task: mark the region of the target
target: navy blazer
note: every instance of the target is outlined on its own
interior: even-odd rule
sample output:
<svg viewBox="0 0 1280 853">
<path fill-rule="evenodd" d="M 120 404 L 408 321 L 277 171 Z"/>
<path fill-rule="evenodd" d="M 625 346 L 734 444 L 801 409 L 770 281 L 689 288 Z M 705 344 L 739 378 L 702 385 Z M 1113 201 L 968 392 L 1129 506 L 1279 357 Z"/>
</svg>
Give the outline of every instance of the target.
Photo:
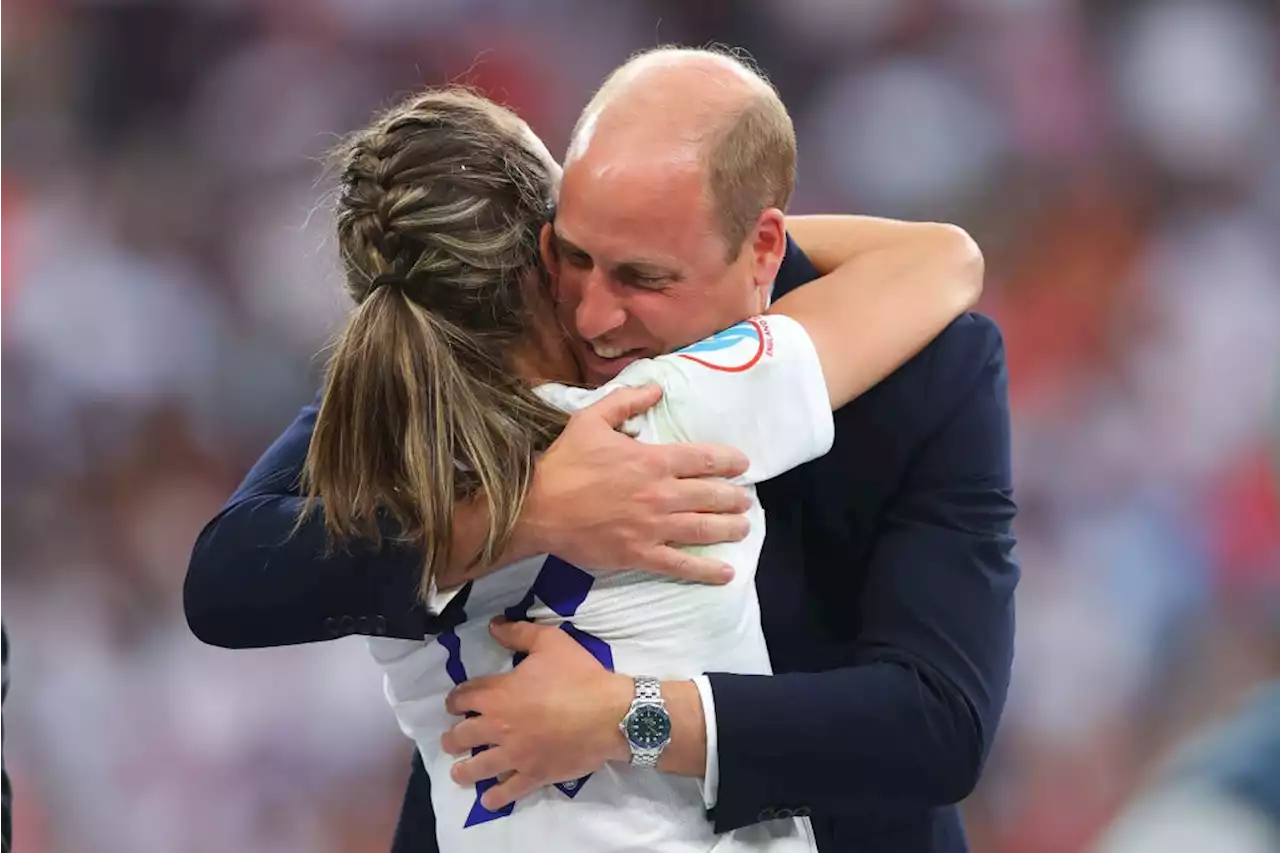
<svg viewBox="0 0 1280 853">
<path fill-rule="evenodd" d="M 962 851 L 967 849 L 957 807 L 975 786 L 1005 703 L 1012 659 L 1017 565 L 1013 557 L 1009 417 L 1003 343 L 992 321 L 972 313 L 961 318 L 895 374 L 835 414 L 836 440 L 830 453 L 759 487 L 769 525 L 756 582 L 775 676 L 714 674 L 721 786 L 712 819 L 718 832 L 794 813 L 811 814 L 821 851 Z M 309 522 L 290 538 L 300 501 L 295 488 L 316 412 L 309 406 L 251 470 L 242 486 L 196 541 L 183 593 L 191 629 L 205 642 L 236 648 L 310 642 L 356 633 L 417 638 L 438 631 L 451 613 L 433 619 L 415 603 L 418 557 L 389 545 L 380 554 L 366 548 L 325 555 L 322 525 Z M 436 850 L 429 781 L 417 755 L 392 853 Z M 817 277 L 807 258 L 791 243 L 774 295 Z"/>
</svg>

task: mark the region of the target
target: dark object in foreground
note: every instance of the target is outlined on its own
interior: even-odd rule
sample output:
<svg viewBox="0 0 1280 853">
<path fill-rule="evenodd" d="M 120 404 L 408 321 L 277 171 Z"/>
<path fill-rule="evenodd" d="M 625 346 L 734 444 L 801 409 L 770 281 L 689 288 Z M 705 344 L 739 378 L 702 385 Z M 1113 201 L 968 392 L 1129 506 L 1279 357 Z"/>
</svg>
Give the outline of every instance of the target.
<svg viewBox="0 0 1280 853">
<path fill-rule="evenodd" d="M 4 700 L 9 691 L 9 637 L 4 632 L 4 622 L 0 622 L 0 853 L 8 853 L 13 846 L 13 788 L 9 784 L 9 776 L 4 769 Z"/>
</svg>

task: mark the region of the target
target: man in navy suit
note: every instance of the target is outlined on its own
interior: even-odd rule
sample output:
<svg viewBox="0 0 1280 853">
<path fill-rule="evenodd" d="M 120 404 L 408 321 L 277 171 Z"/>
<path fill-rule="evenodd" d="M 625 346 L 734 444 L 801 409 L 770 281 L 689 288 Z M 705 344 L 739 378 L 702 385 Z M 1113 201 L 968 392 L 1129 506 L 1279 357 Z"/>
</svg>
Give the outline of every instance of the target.
<svg viewBox="0 0 1280 853">
<path fill-rule="evenodd" d="M 672 728 L 707 733 L 667 769 L 707 776 L 713 823 L 720 832 L 779 817 L 810 815 L 822 851 L 960 851 L 966 847 L 956 804 L 974 788 L 993 738 L 1006 694 L 1012 655 L 1014 586 L 1009 427 L 1003 345 L 991 321 L 967 314 L 892 377 L 837 413 L 832 453 L 759 488 L 770 523 L 756 582 L 775 676 L 709 675 L 713 705 L 672 710 Z M 325 557 L 322 525 L 308 525 L 288 539 L 299 507 L 295 487 L 315 414 L 308 408 L 263 458 L 196 544 L 185 590 L 189 623 L 202 640 L 237 647 L 313 641 L 353 633 L 419 637 L 447 626 L 451 608 L 431 617 L 414 603 L 419 561 L 411 552 L 340 552 Z M 663 218 L 610 222 L 607 209 L 617 195 L 591 195 L 591 178 L 608 174 L 625 153 L 626 133 L 610 135 L 601 107 L 629 93 L 637 99 L 619 114 L 634 117 L 674 96 L 710 111 L 750 71 L 700 59 L 660 58 L 624 66 L 583 114 L 566 169 L 557 233 L 569 309 L 596 382 L 621 369 L 629 350 L 679 346 L 718 329 L 697 327 L 703 303 L 733 284 L 708 277 L 715 229 L 670 228 Z M 598 552 L 580 562 L 702 572 L 708 565 L 663 566 L 656 542 L 696 541 L 678 514 L 661 519 L 651 500 L 618 501 L 658 485 L 652 469 L 633 460 L 673 448 L 624 447 L 604 423 L 579 422 L 553 463 L 568 466 L 570 445 L 591 458 L 577 467 L 581 488 L 557 516 L 580 534 L 558 540 L 565 549 L 626 539 L 603 560 Z M 589 708 L 594 672 L 553 688 L 527 681 L 529 673 L 579 653 L 556 632 L 521 625 L 500 639 L 530 653 L 525 664 L 488 682 L 486 703 L 513 723 L 502 744 L 515 770 L 540 782 L 576 776 L 583 756 L 574 753 L 575 772 L 558 775 L 565 744 L 599 743 L 599 727 L 618 725 Z M 394 850 L 435 850 L 429 781 L 416 760 Z M 775 295 L 817 276 L 808 260 L 790 244 Z M 700 208 L 702 187 L 671 185 L 672 207 Z M 703 539 L 730 537 L 729 527 L 694 525 Z M 694 476 L 703 460 L 684 458 L 673 473 Z M 623 279 L 667 277 L 661 287 Z M 665 509 L 708 508 L 682 499 Z M 628 263 L 633 258 L 668 258 L 669 262 Z M 454 752 L 474 745 L 454 738 Z"/>
</svg>

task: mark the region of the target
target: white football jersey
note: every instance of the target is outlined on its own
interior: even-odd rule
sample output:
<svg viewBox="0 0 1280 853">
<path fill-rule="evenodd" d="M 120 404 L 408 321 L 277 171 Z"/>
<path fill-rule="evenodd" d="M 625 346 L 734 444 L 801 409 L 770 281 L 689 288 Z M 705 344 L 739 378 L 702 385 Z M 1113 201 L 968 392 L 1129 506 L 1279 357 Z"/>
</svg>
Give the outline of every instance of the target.
<svg viewBox="0 0 1280 853">
<path fill-rule="evenodd" d="M 467 679 L 511 669 L 514 656 L 491 639 L 487 622 L 497 614 L 561 627 L 612 671 L 683 680 L 711 671 L 766 675 L 772 671 L 761 625 L 754 577 L 765 532 L 764 515 L 752 486 L 751 531 L 746 540 L 699 549 L 734 566 L 736 578 L 724 587 L 673 581 L 638 571 L 595 575 L 549 555 L 519 561 L 473 582 L 463 604 L 466 620 L 455 629 L 423 641 L 369 638 L 371 652 L 385 671 L 385 691 L 403 731 L 417 743 L 430 776 L 438 842 L 443 853 L 545 850 L 584 853 L 610 851 L 815 850 L 807 818 L 776 820 L 716 836 L 706 814 L 699 780 L 611 763 L 598 773 L 541 790 L 498 812 L 487 811 L 478 800 L 493 780 L 463 789 L 448 777 L 454 758 L 440 750 L 440 736 L 459 719 L 444 711 L 445 694 Z M 773 315 L 750 319 L 676 353 L 635 362 L 604 387 L 592 390 L 550 384 L 537 389 L 545 399 L 570 412 L 584 408 L 618 387 L 658 383 L 665 391 L 660 404 L 628 423 L 627 430 L 646 443 L 711 442 L 735 446 L 748 456 L 751 466 L 739 482 L 749 487 L 828 452 L 835 431 L 822 370 L 810 338 L 796 321 Z"/>
</svg>

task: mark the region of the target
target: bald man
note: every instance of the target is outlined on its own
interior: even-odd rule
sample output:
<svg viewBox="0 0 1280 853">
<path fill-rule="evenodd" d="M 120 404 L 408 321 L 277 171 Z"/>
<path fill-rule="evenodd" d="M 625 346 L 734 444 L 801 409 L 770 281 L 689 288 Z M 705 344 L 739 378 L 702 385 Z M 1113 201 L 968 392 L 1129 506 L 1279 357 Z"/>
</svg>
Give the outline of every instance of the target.
<svg viewBox="0 0 1280 853">
<path fill-rule="evenodd" d="M 678 349 L 763 310 L 759 300 L 775 276 L 785 251 L 784 215 L 795 182 L 796 142 L 791 120 L 776 93 L 763 79 L 731 58 L 706 52 L 667 50 L 646 53 L 616 72 L 587 106 L 575 130 L 567 157 L 552 242 L 562 272 L 557 294 L 565 327 L 576 331 L 579 356 L 593 385 L 608 381 L 632 361 Z"/>
<path fill-rule="evenodd" d="M 713 828 L 720 832 L 779 818 L 810 815 L 820 850 L 960 851 L 967 848 L 956 805 L 975 786 L 1004 704 L 1012 655 L 1014 563 L 1006 379 L 1001 338 L 991 321 L 968 314 L 877 388 L 838 412 L 833 452 L 759 488 L 769 525 L 756 583 L 775 676 L 708 675 L 659 685 L 674 736 L 652 771 L 701 777 Z M 786 239 L 782 218 L 794 184 L 796 151 L 791 121 L 771 85 L 733 56 L 664 48 L 637 57 L 609 77 L 575 128 L 548 253 L 560 268 L 559 307 L 592 383 L 605 382 L 633 360 L 685 346 L 757 312 L 771 278 L 776 296 L 816 276 L 815 266 Z M 187 613 L 194 630 L 208 641 L 236 647 L 312 640 L 354 632 L 413 637 L 446 629 L 464 593 L 433 618 L 415 606 L 416 555 L 322 555 L 308 531 L 280 546 L 297 512 L 290 494 L 315 414 L 304 411 L 198 541 L 187 580 Z M 728 528 L 655 510 L 694 504 L 652 501 L 660 489 L 691 485 L 687 458 L 673 473 L 634 460 L 669 448 L 622 446 L 600 433 L 557 455 L 558 471 L 539 469 L 539 480 L 558 504 L 545 520 L 569 529 L 578 564 L 597 569 L 635 567 L 700 579 L 716 568 L 661 548 L 696 529 L 705 541 L 724 541 Z M 625 750 L 618 697 L 600 687 L 606 671 L 578 666 L 552 690 L 535 681 L 523 665 L 467 693 L 507 721 L 496 743 L 478 744 L 446 733 L 445 748 L 462 755 L 481 745 L 506 758 L 503 797 L 580 775 Z M 429 781 L 416 761 L 394 851 L 436 850 Z M 563 632 L 531 629 L 512 645 L 550 667 L 579 651 Z M 464 757 L 454 770 L 460 784 L 475 784 L 479 770 Z M 861 255 L 884 251 L 883 234 L 870 229 Z M 555 476 L 574 490 L 545 486 Z"/>
</svg>

